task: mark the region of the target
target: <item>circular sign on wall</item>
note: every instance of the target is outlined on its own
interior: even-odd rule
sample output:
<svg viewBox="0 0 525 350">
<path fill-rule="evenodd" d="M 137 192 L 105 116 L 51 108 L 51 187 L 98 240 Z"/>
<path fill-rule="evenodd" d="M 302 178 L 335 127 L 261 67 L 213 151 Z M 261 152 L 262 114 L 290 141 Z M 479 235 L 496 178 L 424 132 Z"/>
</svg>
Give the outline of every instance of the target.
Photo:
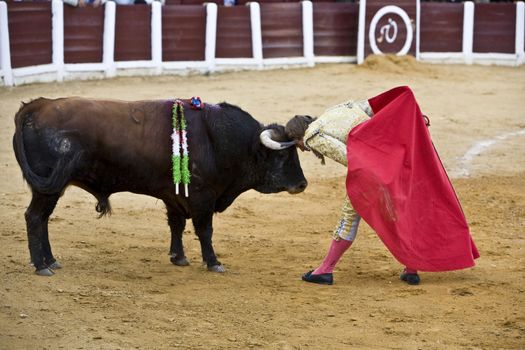
<svg viewBox="0 0 525 350">
<path fill-rule="evenodd" d="M 408 15 L 404 10 L 397 6 L 389 5 L 379 9 L 371 20 L 369 30 L 369 41 L 371 50 L 374 54 L 395 53 L 398 55 L 405 55 L 409 52 L 412 45 L 413 33 L 412 23 Z"/>
</svg>

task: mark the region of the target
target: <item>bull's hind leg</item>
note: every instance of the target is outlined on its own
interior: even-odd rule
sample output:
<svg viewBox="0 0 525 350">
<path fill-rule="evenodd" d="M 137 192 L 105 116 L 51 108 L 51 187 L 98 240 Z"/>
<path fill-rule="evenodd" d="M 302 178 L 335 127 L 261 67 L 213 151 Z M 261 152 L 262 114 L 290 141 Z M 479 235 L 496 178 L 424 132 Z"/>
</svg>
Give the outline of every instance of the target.
<svg viewBox="0 0 525 350">
<path fill-rule="evenodd" d="M 60 195 L 49 195 L 33 192 L 32 200 L 25 214 L 28 238 L 28 244 L 30 252 L 31 260 L 35 267 L 37 275 L 48 276 L 54 275 L 52 269 L 60 268 L 60 264 L 57 262 L 52 253 L 48 235 L 48 220 L 56 205 Z"/>
<path fill-rule="evenodd" d="M 44 260 L 45 265 L 52 270 L 61 269 L 62 267 L 61 265 L 52 254 L 51 246 L 49 241 L 48 228 L 48 220 L 47 218 L 43 227 L 44 231 L 42 245 Z"/>
<path fill-rule="evenodd" d="M 171 232 L 170 257 L 170 261 L 174 264 L 178 266 L 185 266 L 189 265 L 189 261 L 187 259 L 185 255 L 184 250 L 182 239 L 183 232 L 185 228 L 186 222 L 185 217 L 177 213 L 170 205 L 166 203 L 168 222 Z"/>
</svg>

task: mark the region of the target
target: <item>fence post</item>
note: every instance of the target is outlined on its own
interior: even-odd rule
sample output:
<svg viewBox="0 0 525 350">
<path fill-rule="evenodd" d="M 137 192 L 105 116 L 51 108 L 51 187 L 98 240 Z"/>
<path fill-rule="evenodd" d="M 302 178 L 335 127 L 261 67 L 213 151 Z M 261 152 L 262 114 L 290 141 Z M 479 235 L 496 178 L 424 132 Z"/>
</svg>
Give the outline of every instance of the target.
<svg viewBox="0 0 525 350">
<path fill-rule="evenodd" d="M 420 23 L 421 11 L 421 7 L 420 0 L 417 0 L 416 5 L 416 29 L 415 27 L 416 33 L 416 60 L 420 61 Z"/>
<path fill-rule="evenodd" d="M 471 0 L 464 3 L 463 32 L 463 43 L 462 47 L 464 59 L 465 63 L 469 65 L 473 63 L 473 46 L 474 24 L 474 4 Z"/>
<path fill-rule="evenodd" d="M 518 1 L 516 4 L 516 33 L 515 52 L 517 56 L 517 65 L 523 64 L 525 61 L 525 54 L 524 49 L 525 41 L 524 37 L 525 33 L 524 34 L 525 28 L 525 3 L 522 1 Z"/>
<path fill-rule="evenodd" d="M 105 74 L 108 78 L 116 76 L 116 68 L 114 60 L 115 31 L 116 13 L 116 6 L 115 2 L 111 1 L 107 1 L 104 6 L 104 22 L 103 45 L 103 63 L 105 67 Z"/>
<path fill-rule="evenodd" d="M 0 60 L 0 64 L 3 74 L 4 84 L 7 86 L 13 86 L 13 79 L 11 63 L 10 56 L 10 47 L 9 32 L 8 23 L 7 6 L 6 2 L 1 1 L 0 4 L 0 49 L 1 55 Z"/>
<path fill-rule="evenodd" d="M 217 19 L 218 9 L 217 4 L 213 3 L 206 3 L 206 26 L 205 49 L 205 60 L 209 71 L 212 72 L 215 70 L 216 46 Z"/>
<path fill-rule="evenodd" d="M 162 4 L 158 1 L 153 1 L 152 5 L 151 31 L 152 55 L 152 60 L 155 66 L 155 74 L 159 75 L 162 71 L 162 8 Z"/>
<path fill-rule="evenodd" d="M 255 2 L 248 3 L 250 10 L 251 31 L 252 35 L 252 51 L 253 57 L 256 62 L 259 69 L 263 69 L 263 60 L 262 39 L 261 18 L 260 7 L 259 3 Z"/>
<path fill-rule="evenodd" d="M 365 38 L 366 32 L 365 34 L 366 8 L 366 0 L 361 0 L 359 4 L 358 30 L 357 54 L 357 63 L 361 65 L 364 61 L 365 42 Z"/>
<path fill-rule="evenodd" d="M 303 36 L 303 53 L 306 60 L 308 66 L 312 67 L 315 65 L 314 60 L 314 43 L 313 20 L 313 6 L 311 1 L 302 1 L 302 14 Z"/>
<path fill-rule="evenodd" d="M 63 81 L 65 72 L 64 61 L 64 12 L 63 8 L 64 4 L 62 0 L 52 0 L 52 61 L 55 66 L 57 70 L 57 81 Z"/>
</svg>

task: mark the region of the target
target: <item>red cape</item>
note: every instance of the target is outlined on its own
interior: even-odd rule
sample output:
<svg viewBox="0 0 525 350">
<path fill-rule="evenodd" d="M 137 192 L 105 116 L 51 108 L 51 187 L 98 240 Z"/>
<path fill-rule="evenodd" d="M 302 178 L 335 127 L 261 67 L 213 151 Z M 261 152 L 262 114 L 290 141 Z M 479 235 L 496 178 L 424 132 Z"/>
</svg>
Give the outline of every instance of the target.
<svg viewBox="0 0 525 350">
<path fill-rule="evenodd" d="M 369 120 L 352 129 L 348 137 L 347 147 L 348 167 L 346 186 L 348 195 L 354 208 L 377 233 L 388 249 L 401 264 L 420 271 L 446 271 L 472 267 L 479 254 L 470 234 L 461 206 L 432 142 L 422 114 L 411 90 L 407 87 L 397 87 L 368 100 L 375 115 Z"/>
</svg>

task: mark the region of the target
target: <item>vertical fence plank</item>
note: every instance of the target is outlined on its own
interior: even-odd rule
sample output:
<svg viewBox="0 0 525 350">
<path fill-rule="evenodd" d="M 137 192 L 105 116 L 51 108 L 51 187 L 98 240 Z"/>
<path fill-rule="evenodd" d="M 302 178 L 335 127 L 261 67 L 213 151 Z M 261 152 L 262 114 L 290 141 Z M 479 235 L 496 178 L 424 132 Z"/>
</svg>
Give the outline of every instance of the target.
<svg viewBox="0 0 525 350">
<path fill-rule="evenodd" d="M 152 53 L 152 61 L 154 62 L 155 70 L 155 74 L 161 74 L 162 68 L 162 12 L 161 5 L 158 1 L 154 1 L 151 5 L 152 9 L 151 18 L 151 31 Z"/>
<path fill-rule="evenodd" d="M 457 53 L 462 52 L 464 6 L 459 3 L 442 3 L 426 2 L 421 4 L 420 42 L 420 52 L 453 52 Z"/>
<path fill-rule="evenodd" d="M 80 8 L 69 6 L 64 6 L 64 61 L 66 64 L 77 63 L 101 63 L 103 59 L 104 14 L 104 7 L 88 7 Z"/>
<path fill-rule="evenodd" d="M 515 52 L 517 56 L 517 64 L 522 64 L 525 60 L 525 5 L 523 1 L 516 2 L 516 35 Z"/>
<path fill-rule="evenodd" d="M 0 65 L 2 70 L 4 85 L 11 86 L 13 85 L 13 79 L 11 65 L 11 59 L 10 44 L 8 22 L 7 7 L 6 3 L 2 1 L 0 4 Z"/>
<path fill-rule="evenodd" d="M 473 64 L 473 55 L 472 57 L 473 49 L 473 43 L 474 21 L 474 3 L 470 1 L 464 2 L 463 34 L 462 51 L 464 56 L 464 60 L 466 64 Z"/>
<path fill-rule="evenodd" d="M 253 57 L 252 42 L 252 32 L 250 18 L 250 7 L 246 6 L 233 6 L 229 7 L 223 6 L 219 6 L 218 11 L 217 27 L 216 58 L 249 58 Z"/>
<path fill-rule="evenodd" d="M 34 66 L 52 63 L 52 50 L 51 3 L 37 2 L 11 2 L 8 7 L 8 22 L 10 37 L 10 47 L 12 68 L 16 68 Z M 31 25 L 27 24 L 30 17 Z"/>
<path fill-rule="evenodd" d="M 151 9 L 149 5 L 135 5 L 131 6 L 121 5 L 117 5 L 116 10 L 115 45 L 115 61 L 132 61 L 151 60 Z"/>
<path fill-rule="evenodd" d="M 103 46 L 103 61 L 105 68 L 105 74 L 107 78 L 116 76 L 116 69 L 114 57 L 115 39 L 116 8 L 116 4 L 112 1 L 108 1 L 104 6 L 105 7 L 104 14 L 104 23 Z"/>
<path fill-rule="evenodd" d="M 261 13 L 259 4 L 255 2 L 249 3 L 250 9 L 250 14 L 252 37 L 252 41 L 253 57 L 256 61 L 259 69 L 263 68 L 263 55 L 262 36 Z"/>
<path fill-rule="evenodd" d="M 365 53 L 365 47 L 366 27 L 365 23 L 366 19 L 366 0 L 361 0 L 359 3 L 359 10 L 358 33 L 357 57 L 357 63 L 361 65 L 364 61 Z"/>
<path fill-rule="evenodd" d="M 313 2 L 313 8 L 314 30 L 314 54 L 317 56 L 357 56 L 357 37 L 359 21 L 359 5 L 355 3 L 319 3 Z"/>
<path fill-rule="evenodd" d="M 162 13 L 162 44 L 163 52 L 162 56 L 163 62 L 184 61 L 205 61 L 205 55 L 206 17 L 206 7 L 197 5 L 164 5 Z"/>
<path fill-rule="evenodd" d="M 474 14 L 473 45 L 473 53 L 514 53 L 515 49 L 516 5 L 512 3 L 480 3 L 475 5 Z"/>
<path fill-rule="evenodd" d="M 217 18 L 218 11 L 217 10 L 217 5 L 214 3 L 206 3 L 206 18 L 205 41 L 205 60 L 209 71 L 214 71 L 215 67 L 216 48 Z"/>
<path fill-rule="evenodd" d="M 306 59 L 308 66 L 312 67 L 315 65 L 314 58 L 314 39 L 313 10 L 313 6 L 311 1 L 302 1 L 302 21 L 303 43 L 303 55 Z"/>
<path fill-rule="evenodd" d="M 63 81 L 64 77 L 64 3 L 60 0 L 52 0 L 52 60 L 57 70 L 57 81 Z"/>
<path fill-rule="evenodd" d="M 302 17 L 301 3 L 266 3 L 261 5 L 261 22 L 262 34 L 263 58 L 293 57 L 302 57 L 304 53 L 303 48 Z"/>
</svg>

